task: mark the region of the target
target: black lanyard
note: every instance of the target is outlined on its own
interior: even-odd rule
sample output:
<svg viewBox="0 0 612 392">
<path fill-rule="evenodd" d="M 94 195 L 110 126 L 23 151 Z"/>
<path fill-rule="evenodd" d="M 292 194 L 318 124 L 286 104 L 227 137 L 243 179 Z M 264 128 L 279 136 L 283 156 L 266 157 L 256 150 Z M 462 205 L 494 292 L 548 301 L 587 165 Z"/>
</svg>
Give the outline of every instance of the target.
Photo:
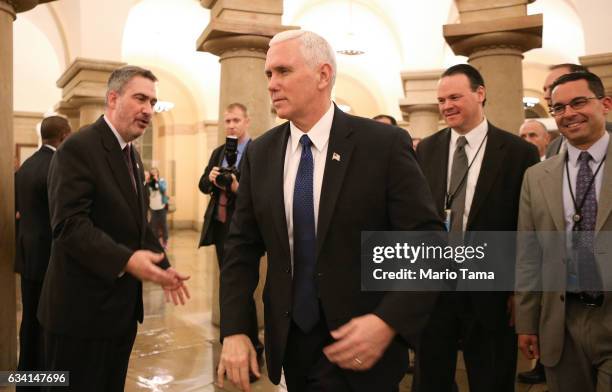
<svg viewBox="0 0 612 392">
<path fill-rule="evenodd" d="M 593 185 L 594 181 L 602 166 L 607 156 L 607 154 L 603 157 L 591 179 L 579 203 L 577 203 L 576 199 L 573 192 L 569 174 L 568 162 L 569 158 L 569 152 L 567 152 L 565 158 L 565 163 L 566 175 L 569 189 L 571 197 L 574 207 L 575 211 L 572 219 L 574 223 L 572 230 L 578 230 L 578 226 L 582 218 L 581 211 L 584 205 L 585 200 L 591 189 Z"/>
<path fill-rule="evenodd" d="M 466 179 L 470 169 L 475 161 L 481 149 L 488 137 L 488 129 L 487 133 L 481 142 L 474 156 L 468 166 L 468 167 L 461 180 L 454 191 L 450 194 L 448 189 L 446 193 L 446 201 L 445 205 L 446 205 L 445 209 L 450 209 L 454 198 Z M 452 174 L 452 167 L 451 172 Z M 449 186 L 450 189 L 450 183 Z"/>
</svg>

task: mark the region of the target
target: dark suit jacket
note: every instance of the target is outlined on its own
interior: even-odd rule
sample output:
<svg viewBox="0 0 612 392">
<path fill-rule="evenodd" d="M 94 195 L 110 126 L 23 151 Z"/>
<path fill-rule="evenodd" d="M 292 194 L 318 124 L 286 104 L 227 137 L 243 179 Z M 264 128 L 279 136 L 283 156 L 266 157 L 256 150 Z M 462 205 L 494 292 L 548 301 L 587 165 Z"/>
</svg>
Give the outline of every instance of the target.
<svg viewBox="0 0 612 392">
<path fill-rule="evenodd" d="M 212 222 L 215 217 L 217 203 L 221 190 L 209 181 L 208 177 L 213 167 L 221 167 L 225 153 L 225 143 L 213 150 L 207 166 L 199 181 L 199 188 L 202 193 L 210 195 L 210 199 L 204 216 L 204 220 L 200 239 L 199 246 L 205 246 L 213 244 L 214 240 Z M 229 191 L 228 195 L 227 216 L 225 225 L 229 226 L 235 207 L 235 195 Z M 243 163 L 250 140 L 249 140 L 243 152 L 243 155 L 238 166 L 238 171 L 237 178 L 239 182 Z"/>
<path fill-rule="evenodd" d="M 408 133 L 403 130 L 370 120 L 348 115 L 335 108 L 327 155 L 318 214 L 317 241 L 317 281 L 320 304 L 329 328 L 334 329 L 360 315 L 375 313 L 389 324 L 404 338 L 412 340 L 419 334 L 426 321 L 436 297 L 436 293 L 386 292 L 361 292 L 360 277 L 360 239 L 362 230 L 443 230 L 443 224 L 435 212 L 429 189 L 415 159 Z M 283 177 L 285 153 L 290 131 L 289 122 L 272 129 L 252 142 L 245 157 L 236 208 L 225 247 L 225 257 L 221 275 L 221 337 L 248 332 L 249 323 L 248 306 L 258 282 L 260 256 L 267 251 L 268 262 L 267 277 L 263 295 L 265 318 L 266 353 L 269 376 L 273 383 L 278 383 L 291 321 L 292 295 L 291 258 L 284 206 Z M 367 385 L 384 377 L 399 381 L 407 363 L 406 346 L 396 339 L 391 344 L 377 365 L 368 372 L 360 374 L 349 372 Z M 332 161 L 334 152 L 341 158 Z"/>
<path fill-rule="evenodd" d="M 143 185 L 143 166 L 138 154 L 134 150 L 135 173 L 138 192 L 134 190 L 123 153 L 117 139 L 102 117 L 93 124 L 87 126 L 67 139 L 56 152 L 50 166 L 48 181 L 49 205 L 53 238 L 49 267 L 44 281 L 38 313 L 38 318 L 45 329 L 56 334 L 87 338 L 106 338 L 123 335 L 132 328 L 136 320 L 143 321 L 142 286 L 140 281 L 128 273 L 121 274 L 133 252 L 139 249 L 148 249 L 159 253 L 163 250 L 147 224 Z M 160 264 L 165 268 L 169 266 L 167 259 Z"/>
<path fill-rule="evenodd" d="M 47 193 L 47 175 L 54 151 L 50 147 L 43 146 L 25 161 L 16 174 L 15 178 L 16 200 L 16 210 L 20 212 L 19 229 L 17 233 L 17 250 L 15 254 L 19 255 L 17 269 L 24 278 L 42 283 L 49 261 L 51 242 L 51 231 Z"/>
<path fill-rule="evenodd" d="M 523 176 L 526 169 L 540 161 L 537 148 L 515 135 L 497 128 L 489 122 L 488 127 L 488 135 L 481 168 L 475 190 L 465 231 L 515 231 L 517 226 L 519 199 Z M 444 217 L 449 149 L 451 132 L 448 127 L 422 140 L 417 147 L 417 156 L 422 169 L 431 189 L 439 216 Z M 475 293 L 471 296 L 476 314 L 484 324 L 492 328 L 507 325 L 506 303 L 510 293 L 497 292 L 485 294 Z M 514 243 L 509 243 L 507 249 L 497 251 L 506 255 L 515 253 Z M 506 259 L 514 259 L 506 256 Z"/>
</svg>

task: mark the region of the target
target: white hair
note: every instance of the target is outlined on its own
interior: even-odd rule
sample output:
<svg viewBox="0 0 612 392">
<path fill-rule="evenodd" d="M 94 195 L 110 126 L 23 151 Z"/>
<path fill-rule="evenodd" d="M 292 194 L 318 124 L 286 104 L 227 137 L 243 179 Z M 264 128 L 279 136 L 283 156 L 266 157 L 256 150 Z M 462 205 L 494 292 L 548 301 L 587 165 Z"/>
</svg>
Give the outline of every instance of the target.
<svg viewBox="0 0 612 392">
<path fill-rule="evenodd" d="M 323 64 L 329 64 L 332 70 L 330 85 L 333 87 L 336 75 L 336 60 L 335 53 L 329 42 L 319 35 L 313 32 L 305 30 L 286 30 L 275 35 L 271 40 L 269 44 L 270 47 L 284 41 L 295 39 L 299 39 L 301 51 L 307 64 L 313 68 Z"/>
</svg>

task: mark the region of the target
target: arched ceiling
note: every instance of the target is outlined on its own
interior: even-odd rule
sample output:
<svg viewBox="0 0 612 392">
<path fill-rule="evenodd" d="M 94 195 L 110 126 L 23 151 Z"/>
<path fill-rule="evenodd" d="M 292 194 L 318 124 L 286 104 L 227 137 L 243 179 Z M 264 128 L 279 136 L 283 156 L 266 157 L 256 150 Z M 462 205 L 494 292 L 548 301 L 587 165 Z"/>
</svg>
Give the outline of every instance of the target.
<svg viewBox="0 0 612 392">
<path fill-rule="evenodd" d="M 209 11 L 201 7 L 200 0 L 63 0 L 46 4 L 20 15 L 14 25 L 15 64 L 30 64 L 15 71 L 15 110 L 34 110 L 44 112 L 59 100 L 55 82 L 70 61 L 77 57 L 150 64 L 172 75 L 184 85 L 181 90 L 189 93 L 196 107 L 194 118 L 202 119 L 216 119 L 219 93 L 219 66 L 217 57 L 195 50 L 195 41 L 208 23 Z M 350 29 L 358 37 L 359 43 L 368 51 L 365 55 L 352 58 L 339 57 L 339 73 L 346 76 L 346 80 L 358 80 L 370 90 L 381 108 L 391 113 L 398 113 L 397 102 L 403 95 L 399 72 L 444 68 L 466 58 L 455 57 L 442 38 L 442 24 L 456 22 L 457 13 L 453 0 L 437 0 L 426 2 L 399 0 L 352 0 L 352 13 L 349 19 L 349 0 L 284 0 L 283 24 L 298 25 L 321 33 L 335 45 L 342 45 L 342 38 Z M 612 42 L 601 32 L 612 12 L 612 2 L 608 0 L 538 0 L 529 6 L 529 13 L 544 13 L 544 48 L 531 51 L 525 55 L 526 63 L 546 65 L 563 61 L 577 61 L 579 55 L 612 52 Z M 39 99 L 30 97 L 31 90 L 37 91 Z M 41 55 L 51 60 L 40 61 Z"/>
</svg>

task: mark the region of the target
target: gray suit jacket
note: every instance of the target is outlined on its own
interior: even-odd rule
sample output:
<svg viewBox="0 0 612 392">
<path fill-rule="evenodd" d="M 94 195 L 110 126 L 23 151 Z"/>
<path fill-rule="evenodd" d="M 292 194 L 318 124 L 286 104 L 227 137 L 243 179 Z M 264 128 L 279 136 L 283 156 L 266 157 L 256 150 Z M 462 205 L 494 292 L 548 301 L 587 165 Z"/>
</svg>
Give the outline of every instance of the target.
<svg viewBox="0 0 612 392">
<path fill-rule="evenodd" d="M 561 146 L 562 143 L 564 139 L 563 135 L 560 135 L 552 141 L 547 147 L 546 152 L 546 157 L 547 159 L 558 154 L 560 150 Z M 606 129 L 610 132 L 612 132 L 612 122 L 606 122 Z"/>
<path fill-rule="evenodd" d="M 521 235 L 517 252 L 517 281 L 521 277 L 528 277 L 526 285 L 522 286 L 516 294 L 516 331 L 520 334 L 535 334 L 539 336 L 539 343 L 541 363 L 547 366 L 557 365 L 563 351 L 565 324 L 566 245 L 562 234 L 557 235 L 553 232 L 564 233 L 565 227 L 563 200 L 563 182 L 565 157 L 565 153 L 555 156 L 528 169 L 525 175 L 521 192 L 518 227 L 519 231 L 536 233 L 528 239 Z M 612 263 L 610 259 L 612 254 L 612 162 L 606 162 L 603 171 L 603 179 L 599 199 L 596 224 L 595 255 L 605 289 L 611 290 Z M 612 293 L 606 291 L 603 307 L 599 313 L 609 315 L 612 311 Z M 612 142 L 608 147 L 607 156 L 612 158 Z M 612 329 L 612 318 L 604 317 L 602 322 L 609 322 Z M 553 290 L 541 290 L 553 286 Z"/>
</svg>

